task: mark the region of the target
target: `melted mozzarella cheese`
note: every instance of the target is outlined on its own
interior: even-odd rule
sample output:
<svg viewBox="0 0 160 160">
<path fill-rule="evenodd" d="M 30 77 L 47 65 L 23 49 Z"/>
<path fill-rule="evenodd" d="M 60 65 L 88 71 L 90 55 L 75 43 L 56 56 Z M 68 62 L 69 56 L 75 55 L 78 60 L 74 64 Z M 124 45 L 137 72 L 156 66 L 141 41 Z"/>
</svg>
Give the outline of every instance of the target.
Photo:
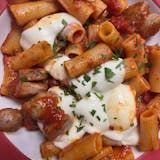
<svg viewBox="0 0 160 160">
<path fill-rule="evenodd" d="M 135 119 L 136 111 L 135 94 L 134 93 L 128 85 L 122 85 L 122 84 L 115 88 L 108 94 L 105 96 L 109 97 L 107 103 L 107 112 L 109 120 L 110 125 L 114 127 L 115 129 L 119 129 L 126 130 L 132 125 L 133 125 L 134 119 Z"/>
<path fill-rule="evenodd" d="M 105 92 L 115 87 L 120 84 L 124 81 L 125 73 L 125 68 L 123 64 L 123 60 L 121 59 L 117 60 L 112 60 L 105 63 L 100 66 L 97 73 L 93 70 L 88 73 L 70 81 L 70 84 L 76 86 L 74 90 L 77 94 L 81 95 L 81 97 L 84 97 L 87 93 L 91 91 L 91 90 L 101 92 Z M 114 75 L 109 79 L 107 80 L 105 76 L 105 68 L 106 68 L 112 71 Z M 91 79 L 88 81 L 86 81 L 86 75 Z"/>
<path fill-rule="evenodd" d="M 136 145 L 138 142 L 138 137 L 137 124 L 135 114 L 130 113 L 132 112 L 135 113 L 135 103 L 134 99 L 135 95 L 129 86 L 121 84 L 115 88 L 107 92 L 103 93 L 103 95 L 99 93 L 94 91 L 87 95 L 89 96 L 84 98 L 77 102 L 73 96 L 66 94 L 63 90 L 58 87 L 53 87 L 48 90 L 51 92 L 56 93 L 59 97 L 59 102 L 58 106 L 64 110 L 66 114 L 70 115 L 73 119 L 73 123 L 71 127 L 66 134 L 61 135 L 57 137 L 54 141 L 55 145 L 60 148 L 64 148 L 71 143 L 80 138 L 86 133 L 90 133 L 91 134 L 97 132 L 123 145 Z M 124 130 L 116 130 L 116 126 L 122 126 Z M 110 126 L 114 126 L 115 130 L 109 130 Z M 118 108 L 118 113 L 116 109 L 116 108 Z M 132 114 L 132 118 L 130 117 Z"/>
<path fill-rule="evenodd" d="M 99 99 L 96 95 L 100 93 L 90 93 L 90 96 L 84 98 L 78 102 L 77 103 L 76 108 L 75 106 L 75 111 L 76 115 L 80 116 L 84 116 L 84 120 L 86 124 L 90 124 L 90 125 L 95 127 L 97 130 L 97 131 L 101 132 L 109 128 L 108 118 L 105 107 L 105 103 L 103 103 L 102 99 Z"/>
<path fill-rule="evenodd" d="M 47 41 L 51 46 L 53 45 L 55 40 L 57 36 L 64 27 L 63 21 L 64 19 L 67 24 L 76 23 L 81 24 L 77 19 L 70 15 L 66 13 L 55 13 L 57 14 L 50 15 L 45 17 L 41 19 L 32 27 L 23 31 L 21 36 L 20 43 L 24 50 L 25 49 L 30 48 L 33 44 L 37 44 L 40 41 Z"/>
<path fill-rule="evenodd" d="M 62 81 L 67 79 L 68 77 L 66 71 L 64 67 L 64 62 L 70 59 L 66 56 L 64 54 L 63 56 L 53 59 L 46 63 L 46 66 L 45 64 L 44 68 L 54 79 Z"/>
<path fill-rule="evenodd" d="M 117 144 L 122 145 L 137 145 L 139 141 L 139 135 L 137 125 L 136 119 L 135 122 L 133 126 L 128 129 L 124 131 L 110 130 L 105 131 L 103 134 L 103 135 L 112 140 L 114 140 Z"/>
</svg>

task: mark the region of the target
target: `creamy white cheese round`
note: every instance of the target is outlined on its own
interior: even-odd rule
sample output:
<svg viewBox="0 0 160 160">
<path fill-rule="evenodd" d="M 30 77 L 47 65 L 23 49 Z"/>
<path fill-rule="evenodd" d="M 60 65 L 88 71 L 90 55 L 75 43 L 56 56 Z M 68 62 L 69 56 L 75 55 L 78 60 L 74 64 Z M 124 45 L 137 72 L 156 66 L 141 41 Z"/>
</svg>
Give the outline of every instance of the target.
<svg viewBox="0 0 160 160">
<path fill-rule="evenodd" d="M 117 60 L 112 60 L 105 63 L 91 71 L 84 75 L 81 75 L 81 76 L 70 81 L 70 85 L 74 86 L 74 91 L 82 97 L 86 96 L 86 94 L 92 90 L 92 91 L 105 92 L 110 90 L 122 83 L 124 81 L 125 73 L 125 69 L 122 58 Z"/>
<path fill-rule="evenodd" d="M 23 49 L 27 49 L 31 47 L 33 44 L 37 44 L 40 41 L 47 41 L 52 47 L 57 36 L 62 30 L 64 28 L 63 19 L 67 24 L 76 23 L 81 24 L 77 19 L 70 15 L 66 13 L 55 13 L 57 14 L 50 15 L 43 18 L 38 21 L 35 25 L 30 28 L 27 29 L 23 31 L 21 36 L 20 43 L 23 48 Z"/>
<path fill-rule="evenodd" d="M 64 67 L 64 62 L 70 59 L 71 58 L 66 57 L 68 56 L 63 55 L 61 56 L 60 57 L 49 60 L 45 65 L 44 68 L 54 79 L 62 81 L 68 79 L 68 76 Z"/>
</svg>

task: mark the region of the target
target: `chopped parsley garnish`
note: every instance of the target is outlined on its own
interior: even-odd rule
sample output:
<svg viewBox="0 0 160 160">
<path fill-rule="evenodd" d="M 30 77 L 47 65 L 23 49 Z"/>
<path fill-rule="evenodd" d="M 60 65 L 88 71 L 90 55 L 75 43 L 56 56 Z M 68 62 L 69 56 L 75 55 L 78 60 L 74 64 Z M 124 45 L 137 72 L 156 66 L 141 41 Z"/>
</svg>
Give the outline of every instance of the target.
<svg viewBox="0 0 160 160">
<path fill-rule="evenodd" d="M 92 96 L 91 95 L 89 91 L 86 95 L 88 97 Z"/>
<path fill-rule="evenodd" d="M 141 70 L 147 68 L 151 68 L 152 66 L 152 64 L 148 63 L 142 63 L 138 65 L 138 69 Z"/>
<path fill-rule="evenodd" d="M 113 54 L 112 58 L 113 60 L 117 60 L 122 56 L 123 50 L 124 49 L 116 49 Z"/>
<path fill-rule="evenodd" d="M 75 112 L 76 111 L 72 111 L 73 116 L 76 117 L 77 116 Z"/>
<path fill-rule="evenodd" d="M 69 135 L 69 130 L 67 130 L 65 134 L 68 135 Z"/>
<path fill-rule="evenodd" d="M 82 84 L 84 86 L 86 86 L 85 81 L 83 79 Z"/>
<path fill-rule="evenodd" d="M 94 126 L 94 124 L 90 122 L 89 124 L 92 126 Z"/>
<path fill-rule="evenodd" d="M 64 39 L 61 37 L 61 33 L 62 33 L 67 24 L 67 23 L 63 18 L 62 23 L 64 26 L 61 31 L 57 34 L 57 38 L 55 40 L 53 44 L 53 50 L 55 55 L 57 55 L 58 52 L 63 48 L 67 46 L 68 42 Z"/>
<path fill-rule="evenodd" d="M 106 122 L 107 120 L 108 119 L 104 119 L 103 122 Z"/>
<path fill-rule="evenodd" d="M 96 110 L 93 110 L 89 113 L 93 116 L 94 116 L 96 112 Z"/>
<path fill-rule="evenodd" d="M 70 89 L 73 90 L 77 88 L 77 86 L 72 83 L 71 82 Z"/>
<path fill-rule="evenodd" d="M 123 64 L 124 66 L 124 61 L 121 61 L 115 68 L 117 69 L 121 67 Z"/>
<path fill-rule="evenodd" d="M 115 117 L 114 116 L 114 120 L 117 120 L 119 118 Z"/>
<path fill-rule="evenodd" d="M 79 120 L 83 120 L 84 116 L 83 115 L 79 115 L 79 117 L 77 114 L 77 119 Z"/>
<path fill-rule="evenodd" d="M 70 95 L 70 93 L 66 90 L 68 89 L 63 89 L 64 93 L 64 95 Z"/>
<path fill-rule="evenodd" d="M 95 81 L 93 81 L 92 84 L 92 88 L 94 88 L 96 86 L 97 82 Z"/>
<path fill-rule="evenodd" d="M 101 120 L 99 116 L 96 116 L 96 117 L 98 120 L 99 122 Z"/>
<path fill-rule="evenodd" d="M 94 93 L 97 97 L 98 98 L 101 100 L 103 100 L 104 96 L 99 93 L 95 92 Z"/>
<path fill-rule="evenodd" d="M 102 104 L 103 111 L 106 113 L 106 111 L 105 104 Z"/>
<path fill-rule="evenodd" d="M 23 76 L 24 77 L 20 77 L 20 81 L 23 82 L 27 82 L 28 81 L 27 77 Z"/>
<path fill-rule="evenodd" d="M 62 21 L 62 24 L 66 27 L 68 24 L 64 18 Z"/>
<path fill-rule="evenodd" d="M 42 30 L 42 28 L 40 27 L 38 27 L 38 30 Z"/>
<path fill-rule="evenodd" d="M 86 73 L 83 77 L 86 82 L 89 82 L 91 80 L 90 75 L 89 77 Z"/>
<path fill-rule="evenodd" d="M 100 73 L 102 72 L 100 72 L 101 66 L 97 66 L 94 70 L 93 75 Z"/>
<path fill-rule="evenodd" d="M 72 104 L 68 105 L 72 108 L 75 108 L 76 106 L 76 102 L 74 101 L 72 101 Z"/>
<path fill-rule="evenodd" d="M 131 123 L 130 126 L 133 127 L 134 125 L 134 123 Z"/>
<path fill-rule="evenodd" d="M 79 132 L 85 127 L 83 126 L 75 126 L 77 130 L 77 132 Z"/>
<path fill-rule="evenodd" d="M 110 80 L 114 77 L 115 73 L 109 68 L 104 68 L 105 74 L 105 79 L 109 82 L 113 82 Z"/>
<path fill-rule="evenodd" d="M 97 42 L 95 41 L 91 41 L 86 44 L 86 49 L 90 49 L 96 46 Z"/>
</svg>

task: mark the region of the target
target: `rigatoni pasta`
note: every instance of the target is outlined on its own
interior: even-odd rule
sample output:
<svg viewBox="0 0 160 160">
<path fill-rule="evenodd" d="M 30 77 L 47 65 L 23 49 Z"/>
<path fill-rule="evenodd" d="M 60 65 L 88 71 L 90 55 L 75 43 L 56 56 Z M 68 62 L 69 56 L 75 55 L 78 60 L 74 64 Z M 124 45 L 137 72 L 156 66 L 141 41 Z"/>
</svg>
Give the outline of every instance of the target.
<svg viewBox="0 0 160 160">
<path fill-rule="evenodd" d="M 121 47 L 122 39 L 121 35 L 120 34 L 111 22 L 107 21 L 103 22 L 101 25 L 100 23 L 99 31 L 99 35 L 100 39 L 104 42 L 110 47 L 113 49 L 113 50 Z"/>
<path fill-rule="evenodd" d="M 158 131 L 159 131 L 158 122 L 158 118 L 156 112 L 153 111 L 155 110 L 149 109 L 145 111 L 140 115 L 140 134 L 139 147 L 141 151 L 148 151 L 160 149 L 159 148 Z"/>
<path fill-rule="evenodd" d="M 151 87 L 151 91 L 156 93 L 160 93 L 160 82 L 159 84 L 160 76 L 160 72 L 159 74 L 160 66 L 160 61 L 159 63 L 160 55 L 160 47 L 158 46 L 154 46 L 156 47 L 150 48 L 149 60 L 151 64 L 151 66 L 149 74 L 149 80 Z"/>
<path fill-rule="evenodd" d="M 99 43 L 94 47 L 88 50 L 84 53 L 81 55 L 74 58 L 70 60 L 65 62 L 64 64 L 67 72 L 71 78 L 73 78 L 85 73 L 89 71 L 93 68 L 109 60 L 112 56 L 112 52 L 108 46 L 103 43 Z"/>
<path fill-rule="evenodd" d="M 13 58 L 12 66 L 14 70 L 24 69 L 29 68 L 36 65 L 46 61 L 48 59 L 52 57 L 53 55 L 50 45 L 47 42 L 43 41 L 39 43 L 35 45 L 34 45 L 30 48 L 21 53 L 14 57 Z"/>
<path fill-rule="evenodd" d="M 29 2 L 21 4 L 14 4 L 9 6 L 11 12 L 16 20 L 17 24 L 21 26 L 22 26 L 26 24 L 32 20 L 34 19 L 38 19 L 49 14 L 57 12 L 60 9 L 53 3 L 52 3 L 41 1 L 37 1 L 33 2 Z"/>
<path fill-rule="evenodd" d="M 102 150 L 102 138 L 100 134 L 92 134 L 94 135 L 89 135 L 79 140 L 78 140 L 64 149 L 65 150 L 61 151 L 59 156 L 60 160 L 85 160 L 95 156 L 96 155 Z"/>
</svg>

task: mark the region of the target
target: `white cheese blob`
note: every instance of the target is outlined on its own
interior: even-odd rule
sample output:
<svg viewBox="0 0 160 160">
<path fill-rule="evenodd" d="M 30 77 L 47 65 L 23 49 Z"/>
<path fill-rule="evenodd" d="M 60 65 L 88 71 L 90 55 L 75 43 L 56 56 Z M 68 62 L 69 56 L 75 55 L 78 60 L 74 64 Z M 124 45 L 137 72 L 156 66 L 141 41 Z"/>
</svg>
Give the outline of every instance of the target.
<svg viewBox="0 0 160 160">
<path fill-rule="evenodd" d="M 27 29 L 23 31 L 21 36 L 20 43 L 23 48 L 23 49 L 27 49 L 31 47 L 33 44 L 37 44 L 40 41 L 47 41 L 52 47 L 57 36 L 64 27 L 63 20 L 68 24 L 75 23 L 81 24 L 77 19 L 70 15 L 66 13 L 55 13 L 57 14 L 50 15 L 43 18 L 38 21 L 35 25 L 30 28 Z"/>
<path fill-rule="evenodd" d="M 103 99 L 97 95 L 100 93 L 96 93 L 90 93 L 89 97 L 86 97 L 81 100 L 78 102 L 77 103 L 75 110 L 76 115 L 81 116 L 83 116 L 83 120 L 85 121 L 85 124 L 92 126 L 96 128 L 98 132 L 102 132 L 108 129 L 109 127 L 108 116 L 107 116 L 105 103 L 103 103 Z"/>
<path fill-rule="evenodd" d="M 113 140 L 119 144 L 126 145 L 134 145 L 138 144 L 138 140 L 139 136 L 138 134 L 136 117 L 135 112 L 135 95 L 128 85 L 121 84 L 107 92 L 103 93 L 96 92 L 94 91 L 89 93 L 83 98 L 79 101 L 76 101 L 74 97 L 70 95 L 63 90 L 58 87 L 53 87 L 49 89 L 49 91 L 58 95 L 59 97 L 59 101 L 58 106 L 62 108 L 65 112 L 67 114 L 71 116 L 73 120 L 73 124 L 66 134 L 60 135 L 54 140 L 54 144 L 58 147 L 62 149 L 76 140 L 82 137 L 86 133 L 92 134 L 97 132 Z M 109 129 L 111 125 L 115 129 L 113 130 Z M 119 130 L 119 126 L 124 130 Z"/>
<path fill-rule="evenodd" d="M 103 135 L 110 139 L 115 141 L 117 144 L 124 145 L 137 145 L 139 141 L 139 133 L 138 131 L 136 119 L 135 118 L 135 122 L 134 122 L 133 126 L 132 126 L 128 129 L 124 131 L 112 130 L 108 130 L 103 133 Z"/>
<path fill-rule="evenodd" d="M 109 120 L 110 127 L 111 126 L 112 126 L 116 129 L 121 130 L 126 130 L 130 128 L 131 125 L 132 127 L 136 114 L 136 110 L 135 95 L 134 91 L 127 85 L 125 85 L 121 84 L 115 88 L 108 94 L 105 96 L 109 97 L 106 103 L 107 107 L 107 112 Z"/>
<path fill-rule="evenodd" d="M 92 90 L 94 91 L 103 92 L 110 91 L 108 90 L 112 89 L 120 84 L 124 81 L 125 73 L 125 69 L 122 58 L 118 60 L 112 60 L 105 63 L 91 71 L 84 75 L 82 75 L 79 77 L 70 81 L 70 85 L 74 86 L 74 91 L 82 97 L 83 97 L 89 92 Z M 106 78 L 106 74 L 109 74 L 108 78 L 107 76 Z"/>
<path fill-rule="evenodd" d="M 68 77 L 68 76 L 64 67 L 64 62 L 70 59 L 69 57 L 68 59 L 68 57 L 64 55 L 50 60 L 45 64 L 44 68 L 54 79 L 62 81 L 67 79 Z"/>
</svg>

